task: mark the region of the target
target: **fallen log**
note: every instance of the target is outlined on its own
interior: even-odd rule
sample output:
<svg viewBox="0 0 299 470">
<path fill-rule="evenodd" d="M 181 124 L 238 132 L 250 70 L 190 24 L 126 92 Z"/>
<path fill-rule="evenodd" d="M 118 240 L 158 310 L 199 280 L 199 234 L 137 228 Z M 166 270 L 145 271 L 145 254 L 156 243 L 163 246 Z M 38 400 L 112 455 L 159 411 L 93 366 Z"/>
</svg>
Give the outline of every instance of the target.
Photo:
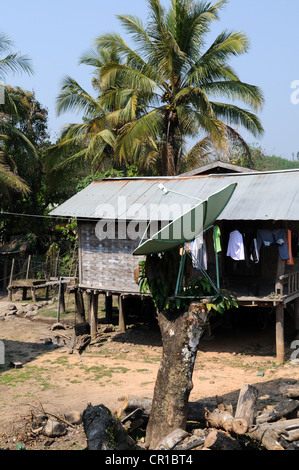
<svg viewBox="0 0 299 470">
<path fill-rule="evenodd" d="M 241 446 L 239 442 L 234 438 L 225 432 L 221 430 L 212 430 L 207 436 L 204 443 L 204 448 L 207 448 L 211 450 L 241 450 Z"/>
<path fill-rule="evenodd" d="M 120 416 L 122 412 L 130 413 L 136 410 L 141 408 L 142 412 L 141 416 L 146 417 L 148 418 L 150 414 L 152 406 L 152 399 L 148 398 L 138 397 L 133 396 L 129 396 L 125 398 L 121 408 L 119 409 L 118 414 Z"/>
<path fill-rule="evenodd" d="M 256 403 L 258 395 L 258 391 L 256 387 L 246 384 L 244 384 L 241 389 L 240 392 L 237 405 L 235 414 L 235 418 L 243 419 L 247 422 L 248 426 L 253 425 L 255 419 L 256 413 Z"/>
<path fill-rule="evenodd" d="M 206 411 L 206 421 L 209 427 L 215 428 L 219 428 L 223 429 L 228 432 L 232 432 L 239 435 L 244 435 L 248 429 L 248 425 L 247 421 L 241 418 L 234 418 L 230 412 L 218 408 L 211 412 Z"/>
<path fill-rule="evenodd" d="M 174 448 L 177 444 L 181 442 L 188 436 L 189 436 L 189 433 L 182 429 L 179 428 L 175 430 L 170 434 L 161 440 L 158 444 L 155 450 L 170 450 Z"/>
<path fill-rule="evenodd" d="M 293 385 L 289 385 L 280 387 L 280 391 L 283 396 L 288 398 L 299 399 L 299 384 L 295 384 Z"/>
<path fill-rule="evenodd" d="M 204 445 L 205 441 L 205 437 L 200 437 L 202 438 L 194 438 L 180 445 L 176 445 L 174 449 L 176 451 L 184 451 L 191 450 L 198 447 L 202 447 Z"/>
<path fill-rule="evenodd" d="M 276 430 L 270 427 L 269 428 L 265 426 L 256 426 L 252 431 L 248 433 L 248 436 L 252 439 L 259 442 L 265 449 L 273 451 L 274 450 L 285 450 L 279 442 L 278 439 L 279 434 L 276 431 Z"/>
<path fill-rule="evenodd" d="M 299 408 L 299 401 L 297 400 L 291 399 L 289 398 L 285 398 L 272 409 L 271 410 L 264 413 L 257 417 L 256 420 L 257 424 L 262 424 L 268 422 L 274 422 L 284 417 L 286 417 Z"/>
<path fill-rule="evenodd" d="M 284 436 L 284 437 L 288 442 L 292 442 L 299 441 L 299 428 L 293 430 L 285 431 Z"/>
<path fill-rule="evenodd" d="M 259 424 L 250 428 L 247 434 L 249 437 L 259 442 L 262 446 L 268 450 L 285 450 L 279 441 L 279 437 L 283 435 L 288 435 L 288 433 L 299 429 L 299 418 L 293 419 L 277 421 L 271 423 Z"/>
<path fill-rule="evenodd" d="M 152 403 L 152 399 L 148 398 L 138 397 L 133 396 L 129 396 L 124 399 L 122 406 L 119 409 L 117 414 L 120 416 L 124 413 L 131 413 L 137 409 L 141 409 L 143 413 L 140 413 L 140 416 L 148 419 L 151 412 Z M 187 420 L 192 421 L 204 423 L 206 410 L 212 411 L 215 409 L 215 405 L 199 401 L 197 402 L 188 402 Z"/>
</svg>

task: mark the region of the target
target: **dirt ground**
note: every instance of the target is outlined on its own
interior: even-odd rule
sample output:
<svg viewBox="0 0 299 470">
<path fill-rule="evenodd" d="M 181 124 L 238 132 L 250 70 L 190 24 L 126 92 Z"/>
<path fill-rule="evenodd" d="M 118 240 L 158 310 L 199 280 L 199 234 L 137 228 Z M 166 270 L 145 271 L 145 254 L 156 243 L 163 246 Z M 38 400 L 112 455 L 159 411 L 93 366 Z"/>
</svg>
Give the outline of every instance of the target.
<svg viewBox="0 0 299 470">
<path fill-rule="evenodd" d="M 128 326 L 126 333 L 120 333 L 116 325 L 112 332 L 103 333 L 104 320 L 100 320 L 98 341 L 89 347 L 80 355 L 76 352 L 69 354 L 69 342 L 73 333 L 74 317 L 71 313 L 61 319 L 65 329 L 51 329 L 57 319 L 46 315 L 50 308 L 55 312 L 56 305 L 52 304 L 39 309 L 37 314 L 30 317 L 14 313 L 0 317 L 0 337 L 5 347 L 5 364 L 0 367 L 0 449 L 16 449 L 18 442 L 24 442 L 26 448 L 78 450 L 86 448 L 86 441 L 82 425 L 69 428 L 67 435 L 56 439 L 25 437 L 29 418 L 40 410 L 62 418 L 66 412 L 75 411 L 83 412 L 89 403 L 93 405 L 103 404 L 113 411 L 118 410 L 126 396 L 152 397 L 162 352 L 158 327 L 140 323 Z M 274 405 L 280 399 L 279 386 L 299 379 L 299 365 L 289 360 L 293 351 L 291 345 L 295 334 L 291 320 L 286 317 L 286 364 L 278 365 L 275 359 L 275 325 L 270 311 L 267 325 L 263 330 L 259 329 L 253 311 L 240 311 L 230 323 L 213 328 L 210 335 L 206 334 L 201 341 L 194 370 L 193 381 L 194 386 L 189 401 L 206 400 L 215 401 L 217 396 L 222 396 L 227 403 L 236 404 L 240 389 L 244 383 L 257 386 L 259 393 L 258 405 L 261 410 Z M 0 303 L 0 313 L 10 310 L 4 297 Z M 14 368 L 12 363 L 21 362 L 22 368 Z M 15 303 L 26 305 L 20 301 Z"/>
</svg>

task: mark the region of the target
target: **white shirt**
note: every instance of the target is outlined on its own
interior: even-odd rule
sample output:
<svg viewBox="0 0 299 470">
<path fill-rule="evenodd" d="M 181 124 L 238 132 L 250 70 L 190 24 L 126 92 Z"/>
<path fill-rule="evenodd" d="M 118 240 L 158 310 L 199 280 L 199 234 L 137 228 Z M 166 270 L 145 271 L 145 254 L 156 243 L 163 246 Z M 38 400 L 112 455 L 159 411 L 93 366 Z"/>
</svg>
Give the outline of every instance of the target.
<svg viewBox="0 0 299 470">
<path fill-rule="evenodd" d="M 245 260 L 245 254 L 243 238 L 242 234 L 237 230 L 234 231 L 230 233 L 230 234 L 228 246 L 227 251 L 227 256 L 229 256 L 233 259 L 238 261 Z"/>
</svg>

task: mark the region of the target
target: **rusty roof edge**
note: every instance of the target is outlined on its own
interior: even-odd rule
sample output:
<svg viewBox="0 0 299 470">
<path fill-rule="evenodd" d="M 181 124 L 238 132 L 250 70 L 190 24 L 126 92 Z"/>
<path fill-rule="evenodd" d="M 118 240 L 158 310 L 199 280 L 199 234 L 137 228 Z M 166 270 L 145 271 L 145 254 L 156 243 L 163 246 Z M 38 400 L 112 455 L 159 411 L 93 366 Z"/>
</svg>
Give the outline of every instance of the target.
<svg viewBox="0 0 299 470">
<path fill-rule="evenodd" d="M 156 176 L 124 177 L 108 178 L 104 179 L 94 180 L 91 184 L 102 182 L 120 181 L 147 180 L 170 180 L 168 181 L 187 179 L 197 179 L 212 178 L 231 177 L 235 177 L 252 176 L 256 175 L 260 176 L 270 174 L 276 174 L 295 173 L 299 172 L 299 168 L 297 169 L 273 170 L 261 171 L 255 170 L 239 173 L 225 173 L 200 175 L 186 176 L 188 175 L 165 176 Z"/>
</svg>

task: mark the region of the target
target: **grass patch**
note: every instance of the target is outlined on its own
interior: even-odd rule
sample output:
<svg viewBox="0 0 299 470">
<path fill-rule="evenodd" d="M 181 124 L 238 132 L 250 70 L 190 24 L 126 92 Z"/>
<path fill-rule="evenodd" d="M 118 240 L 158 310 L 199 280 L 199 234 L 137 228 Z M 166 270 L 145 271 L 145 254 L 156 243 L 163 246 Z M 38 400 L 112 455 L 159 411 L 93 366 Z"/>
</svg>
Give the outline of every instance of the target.
<svg viewBox="0 0 299 470">
<path fill-rule="evenodd" d="M 88 379 L 94 381 L 100 380 L 103 378 L 112 378 L 113 374 L 117 373 L 121 373 L 123 374 L 129 371 L 130 370 L 124 367 L 109 367 L 109 368 L 105 366 L 96 366 L 88 367 L 83 365 L 79 367 L 84 371 L 86 375 L 91 375 L 93 376 Z"/>
<path fill-rule="evenodd" d="M 15 369 L 9 370 L 4 373 L 0 376 L 0 385 L 15 387 L 20 384 L 25 383 L 31 382 L 35 382 L 45 390 L 51 387 L 50 381 L 50 377 L 45 375 L 45 373 L 49 374 L 49 370 L 45 368 L 41 368 L 36 366 L 26 366 L 21 369 Z"/>
</svg>

